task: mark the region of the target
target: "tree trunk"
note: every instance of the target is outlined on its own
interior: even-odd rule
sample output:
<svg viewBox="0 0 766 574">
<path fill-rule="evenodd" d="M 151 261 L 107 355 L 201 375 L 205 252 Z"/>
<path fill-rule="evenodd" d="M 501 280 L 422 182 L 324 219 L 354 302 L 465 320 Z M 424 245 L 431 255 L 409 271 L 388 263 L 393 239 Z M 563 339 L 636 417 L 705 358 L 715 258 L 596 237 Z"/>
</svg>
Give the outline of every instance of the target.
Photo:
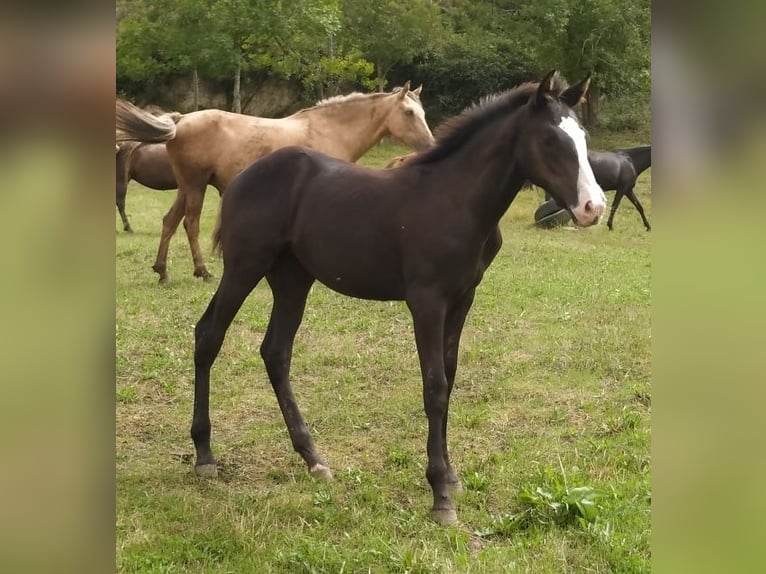
<svg viewBox="0 0 766 574">
<path fill-rule="evenodd" d="M 598 121 L 599 103 L 601 92 L 600 87 L 598 84 L 591 82 L 586 98 L 582 105 L 582 114 L 583 122 L 588 129 L 596 126 Z"/>
<path fill-rule="evenodd" d="M 241 92 L 240 88 L 241 84 L 241 56 L 237 57 L 237 62 L 234 79 L 233 100 L 233 111 L 236 113 L 241 113 Z"/>
<path fill-rule="evenodd" d="M 197 68 L 195 67 L 193 71 L 192 87 L 193 93 L 193 111 L 199 110 L 199 77 Z"/>
<path fill-rule="evenodd" d="M 335 96 L 338 92 L 336 79 L 332 77 L 328 77 L 326 82 L 327 86 L 327 93 L 331 96 Z M 334 38 L 331 32 L 328 36 L 327 53 L 330 60 L 334 59 Z M 325 99 L 325 92 L 324 85 L 320 82 L 318 86 L 321 95 L 320 100 Z"/>
<path fill-rule="evenodd" d="M 377 88 L 378 92 L 383 92 L 384 90 L 385 78 L 383 72 L 382 66 L 379 61 L 376 66 L 377 78 L 376 77 L 377 84 Z"/>
</svg>

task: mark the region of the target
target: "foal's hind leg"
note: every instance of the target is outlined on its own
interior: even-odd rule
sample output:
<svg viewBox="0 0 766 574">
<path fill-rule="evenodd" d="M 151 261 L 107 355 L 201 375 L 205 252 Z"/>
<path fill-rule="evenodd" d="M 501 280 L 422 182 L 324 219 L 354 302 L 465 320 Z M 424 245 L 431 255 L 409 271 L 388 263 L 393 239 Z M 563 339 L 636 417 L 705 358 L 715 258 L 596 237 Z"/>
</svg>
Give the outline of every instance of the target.
<svg viewBox="0 0 766 574">
<path fill-rule="evenodd" d="M 627 198 L 634 206 L 639 213 L 641 217 L 647 231 L 651 231 L 651 226 L 648 221 L 645 215 L 644 210 L 640 202 L 636 196 L 634 192 L 634 188 L 631 188 L 626 194 Z"/>
<path fill-rule="evenodd" d="M 265 337 L 261 346 L 261 353 L 268 375 L 286 424 L 294 450 L 299 453 L 307 465 L 312 475 L 329 480 L 333 478 L 331 471 L 316 451 L 308 428 L 303 418 L 292 391 L 289 375 L 294 338 L 303 316 L 307 295 L 314 280 L 290 253 L 285 253 L 266 276 L 273 294 L 273 309 Z"/>
<path fill-rule="evenodd" d="M 162 232 L 157 255 L 155 262 L 151 268 L 160 275 L 159 283 L 163 284 L 168 282 L 168 276 L 166 270 L 167 257 L 170 241 L 183 217 L 185 206 L 185 197 L 184 190 L 179 187 L 176 198 L 170 209 L 163 218 L 163 223 Z"/>
<path fill-rule="evenodd" d="M 251 269 L 237 271 L 225 270 L 219 287 L 195 328 L 195 350 L 194 354 L 195 372 L 194 407 L 191 434 L 196 450 L 195 472 L 202 476 L 211 477 L 217 474 L 216 464 L 210 446 L 209 389 L 209 378 L 212 365 L 219 352 L 228 328 L 245 299 L 255 287 L 264 274 Z"/>
</svg>

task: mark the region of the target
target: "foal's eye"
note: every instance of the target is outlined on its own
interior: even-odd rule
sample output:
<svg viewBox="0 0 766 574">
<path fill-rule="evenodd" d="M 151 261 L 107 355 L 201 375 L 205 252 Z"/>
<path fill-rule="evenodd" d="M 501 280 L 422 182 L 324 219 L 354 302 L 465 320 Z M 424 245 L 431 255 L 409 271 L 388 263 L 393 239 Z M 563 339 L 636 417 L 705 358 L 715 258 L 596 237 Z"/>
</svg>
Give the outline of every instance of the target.
<svg viewBox="0 0 766 574">
<path fill-rule="evenodd" d="M 406 108 L 405 113 L 408 116 L 412 116 L 414 115 L 414 111 L 411 109 L 407 109 Z"/>
</svg>

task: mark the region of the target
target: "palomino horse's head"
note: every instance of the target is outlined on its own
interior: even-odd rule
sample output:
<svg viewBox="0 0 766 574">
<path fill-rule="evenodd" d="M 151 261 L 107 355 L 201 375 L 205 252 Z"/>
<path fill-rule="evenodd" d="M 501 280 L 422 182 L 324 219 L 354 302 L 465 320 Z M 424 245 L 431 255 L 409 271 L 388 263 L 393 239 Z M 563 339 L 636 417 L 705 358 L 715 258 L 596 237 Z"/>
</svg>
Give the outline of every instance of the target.
<svg viewBox="0 0 766 574">
<path fill-rule="evenodd" d="M 409 81 L 401 88 L 396 90 L 385 99 L 390 108 L 385 118 L 385 127 L 390 134 L 401 141 L 406 145 L 417 150 L 425 149 L 433 144 L 434 139 L 430 129 L 425 119 L 425 113 L 419 98 L 422 86 L 410 92 Z"/>
<path fill-rule="evenodd" d="M 573 109 L 585 96 L 590 82 L 588 78 L 569 88 L 563 90 L 553 70 L 546 75 L 527 105 L 519 127 L 520 138 L 519 149 L 527 171 L 526 175 L 529 180 L 548 191 L 560 205 L 570 211 L 576 223 L 581 226 L 590 226 L 599 222 L 605 210 L 606 200 L 603 191 L 596 181 L 587 157 L 586 134 L 576 117 Z"/>
</svg>

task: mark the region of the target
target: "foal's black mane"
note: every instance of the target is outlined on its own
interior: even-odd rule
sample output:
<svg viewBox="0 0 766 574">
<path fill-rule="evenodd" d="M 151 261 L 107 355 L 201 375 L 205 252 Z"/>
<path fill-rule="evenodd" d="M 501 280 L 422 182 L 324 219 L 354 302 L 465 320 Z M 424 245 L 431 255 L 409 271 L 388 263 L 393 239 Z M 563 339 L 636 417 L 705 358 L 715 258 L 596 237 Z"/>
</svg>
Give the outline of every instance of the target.
<svg viewBox="0 0 766 574">
<path fill-rule="evenodd" d="M 526 104 L 537 89 L 540 84 L 533 82 L 528 82 L 506 91 L 483 98 L 478 103 L 467 108 L 458 115 L 447 120 L 438 126 L 434 132 L 436 142 L 434 146 L 414 157 L 406 164 L 410 165 L 430 163 L 442 159 L 461 147 L 475 134 L 498 119 L 506 117 L 515 110 Z M 568 86 L 557 76 L 554 80 L 554 92 L 560 94 Z"/>
</svg>

